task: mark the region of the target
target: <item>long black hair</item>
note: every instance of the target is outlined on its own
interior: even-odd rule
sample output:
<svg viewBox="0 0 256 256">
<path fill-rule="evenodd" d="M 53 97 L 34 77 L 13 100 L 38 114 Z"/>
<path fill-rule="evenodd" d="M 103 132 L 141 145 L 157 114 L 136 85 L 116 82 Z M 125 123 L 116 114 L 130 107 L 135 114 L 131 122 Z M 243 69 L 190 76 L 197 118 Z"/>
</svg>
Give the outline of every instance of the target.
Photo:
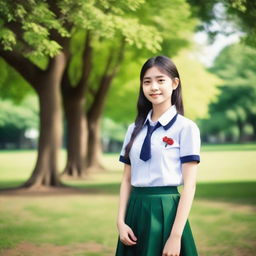
<svg viewBox="0 0 256 256">
<path fill-rule="evenodd" d="M 171 59 L 165 56 L 157 56 L 151 58 L 146 61 L 142 67 L 140 74 L 140 85 L 139 94 L 137 102 L 137 115 L 135 121 L 135 126 L 133 131 L 129 142 L 125 148 L 125 158 L 128 159 L 131 148 L 135 138 L 142 128 L 148 113 L 152 107 L 152 103 L 144 96 L 142 85 L 144 76 L 147 70 L 153 67 L 157 67 L 162 72 L 169 76 L 172 80 L 176 77 L 179 78 L 179 83 L 176 89 L 172 93 L 171 100 L 171 104 L 176 106 L 177 112 L 182 115 L 184 115 L 184 111 L 182 98 L 181 87 L 181 82 L 179 74 L 176 66 Z"/>
</svg>

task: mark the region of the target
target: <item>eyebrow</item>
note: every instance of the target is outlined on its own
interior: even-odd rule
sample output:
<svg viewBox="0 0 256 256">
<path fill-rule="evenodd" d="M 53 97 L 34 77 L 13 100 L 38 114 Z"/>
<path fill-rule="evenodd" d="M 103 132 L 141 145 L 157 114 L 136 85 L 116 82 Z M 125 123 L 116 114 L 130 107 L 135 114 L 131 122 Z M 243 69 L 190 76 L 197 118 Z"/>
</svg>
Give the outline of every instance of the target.
<svg viewBox="0 0 256 256">
<path fill-rule="evenodd" d="M 156 78 L 164 78 L 166 76 L 161 75 L 159 76 L 154 77 Z M 152 78 L 150 77 L 144 77 L 143 80 L 150 79 Z"/>
</svg>

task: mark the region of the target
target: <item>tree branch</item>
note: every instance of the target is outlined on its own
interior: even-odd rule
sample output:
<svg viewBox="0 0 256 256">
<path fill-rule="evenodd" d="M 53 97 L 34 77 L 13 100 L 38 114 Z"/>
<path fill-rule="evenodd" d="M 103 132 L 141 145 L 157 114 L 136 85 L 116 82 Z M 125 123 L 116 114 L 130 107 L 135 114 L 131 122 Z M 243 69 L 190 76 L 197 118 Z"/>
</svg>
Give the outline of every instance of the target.
<svg viewBox="0 0 256 256">
<path fill-rule="evenodd" d="M 111 76 L 114 77 L 117 73 L 119 70 L 121 66 L 120 64 L 123 60 L 124 56 L 125 43 L 125 39 L 123 36 L 120 41 L 120 46 L 119 51 L 117 55 L 116 61 L 114 65 L 113 69 L 111 73 Z"/>
<path fill-rule="evenodd" d="M 81 78 L 76 87 L 79 92 L 82 93 L 87 89 L 88 85 L 88 80 L 91 69 L 92 54 L 91 39 L 91 35 L 90 31 L 87 31 L 87 37 L 86 35 L 85 45 L 82 58 L 83 60 L 82 74 Z"/>
<path fill-rule="evenodd" d="M 65 45 L 64 50 L 65 55 L 66 53 L 67 62 L 63 75 L 61 83 L 61 88 L 63 97 L 65 97 L 65 95 L 70 94 L 72 92 L 73 88 L 71 85 L 71 82 L 68 74 L 68 70 L 70 65 L 71 59 L 71 55 L 69 49 L 69 41 L 67 45 Z"/>
<path fill-rule="evenodd" d="M 22 76 L 34 89 L 38 90 L 37 84 L 36 83 L 36 79 L 42 72 L 42 70 L 38 68 L 35 64 L 32 63 L 21 54 L 14 51 L 5 51 L 1 49 L 0 50 L 0 56 Z"/>
<path fill-rule="evenodd" d="M 88 92 L 93 96 L 95 97 L 96 95 L 96 90 L 95 90 L 92 88 L 88 88 Z"/>
<path fill-rule="evenodd" d="M 88 111 L 87 115 L 89 119 L 94 118 L 92 119 L 97 119 L 100 115 L 103 108 L 107 93 L 110 87 L 112 81 L 116 74 L 120 68 L 120 63 L 122 62 L 124 54 L 125 41 L 123 37 L 121 39 L 119 50 L 116 56 L 116 60 L 113 59 L 115 59 L 113 53 L 113 51 L 110 51 L 105 69 L 101 78 L 98 89 L 95 95 L 93 102 Z"/>
</svg>

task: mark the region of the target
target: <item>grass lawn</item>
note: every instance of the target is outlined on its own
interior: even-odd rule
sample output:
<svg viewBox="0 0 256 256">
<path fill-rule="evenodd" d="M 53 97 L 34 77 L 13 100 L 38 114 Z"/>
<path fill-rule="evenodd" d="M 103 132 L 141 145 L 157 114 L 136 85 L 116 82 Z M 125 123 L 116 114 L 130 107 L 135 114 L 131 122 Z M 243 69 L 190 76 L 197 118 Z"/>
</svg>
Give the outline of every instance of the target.
<svg viewBox="0 0 256 256">
<path fill-rule="evenodd" d="M 50 255 L 71 256 L 113 256 L 118 236 L 115 222 L 117 214 L 118 193 L 122 170 L 122 164 L 118 162 L 118 154 L 105 154 L 103 160 L 104 164 L 108 167 L 109 171 L 92 175 L 85 180 L 65 180 L 66 184 L 87 189 L 86 191 L 74 194 L 62 193 L 47 193 L 6 195 L 0 193 L 0 255 L 9 256 L 37 255 L 42 256 Z M 241 145 L 208 146 L 202 147 L 201 162 L 199 166 L 197 191 L 189 218 L 198 249 L 201 256 L 233 256 L 254 255 L 256 248 L 256 219 L 255 215 L 256 205 L 256 145 Z M 10 187 L 20 184 L 28 178 L 35 163 L 36 151 L 5 151 L 0 153 L 0 187 Z M 60 157 L 60 169 L 64 168 L 65 154 L 62 150 Z"/>
</svg>

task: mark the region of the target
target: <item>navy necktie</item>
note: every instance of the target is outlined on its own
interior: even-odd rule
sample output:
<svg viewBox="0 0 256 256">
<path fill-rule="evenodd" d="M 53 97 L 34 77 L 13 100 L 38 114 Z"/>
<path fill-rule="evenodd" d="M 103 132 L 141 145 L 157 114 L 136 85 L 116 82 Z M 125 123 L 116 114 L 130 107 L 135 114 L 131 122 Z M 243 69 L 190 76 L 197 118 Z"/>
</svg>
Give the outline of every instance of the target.
<svg viewBox="0 0 256 256">
<path fill-rule="evenodd" d="M 142 146 L 140 154 L 140 159 L 144 161 L 146 161 L 151 158 L 151 138 L 152 134 L 157 128 L 161 126 L 162 125 L 158 122 L 155 126 L 151 126 L 148 120 L 147 119 L 147 124 L 148 128 L 147 129 L 147 133 Z"/>
</svg>

